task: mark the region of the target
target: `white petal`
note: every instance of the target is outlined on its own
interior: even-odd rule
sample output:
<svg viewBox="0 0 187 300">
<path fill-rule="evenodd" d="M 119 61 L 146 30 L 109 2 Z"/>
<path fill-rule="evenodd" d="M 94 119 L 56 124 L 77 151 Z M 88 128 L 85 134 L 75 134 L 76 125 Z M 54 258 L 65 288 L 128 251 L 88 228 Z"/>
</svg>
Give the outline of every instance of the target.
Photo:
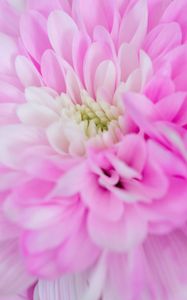
<svg viewBox="0 0 187 300">
<path fill-rule="evenodd" d="M 64 276 L 59 279 L 52 281 L 43 280 L 39 280 L 37 287 L 35 288 L 34 299 L 35 300 L 83 300 L 83 297 L 87 288 L 87 273 L 82 273 L 84 274 L 76 275 L 70 275 Z"/>
<path fill-rule="evenodd" d="M 25 104 L 21 106 L 20 106 L 17 113 L 18 113 L 19 119 L 25 124 L 41 127 L 47 127 L 51 124 L 58 120 L 58 114 L 54 112 L 50 109 L 47 107 L 41 105 L 33 104 Z"/>
</svg>

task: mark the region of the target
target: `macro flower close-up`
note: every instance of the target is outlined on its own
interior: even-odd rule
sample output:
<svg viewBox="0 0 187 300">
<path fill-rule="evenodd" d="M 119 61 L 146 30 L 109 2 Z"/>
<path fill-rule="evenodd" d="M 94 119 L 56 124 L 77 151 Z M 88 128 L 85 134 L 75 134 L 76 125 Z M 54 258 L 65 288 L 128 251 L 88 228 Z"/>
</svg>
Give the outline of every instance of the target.
<svg viewBox="0 0 187 300">
<path fill-rule="evenodd" d="M 187 0 L 0 0 L 0 279 L 0 300 L 187 300 Z"/>
</svg>

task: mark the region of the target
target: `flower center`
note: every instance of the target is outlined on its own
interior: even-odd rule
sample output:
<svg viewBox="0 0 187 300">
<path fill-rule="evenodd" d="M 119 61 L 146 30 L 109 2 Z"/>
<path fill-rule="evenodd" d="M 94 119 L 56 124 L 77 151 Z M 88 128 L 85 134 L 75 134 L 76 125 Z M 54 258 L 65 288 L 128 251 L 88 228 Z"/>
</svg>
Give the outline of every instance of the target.
<svg viewBox="0 0 187 300">
<path fill-rule="evenodd" d="M 64 119 L 70 119 L 79 125 L 86 138 L 90 138 L 109 130 L 111 127 L 118 126 L 118 119 L 121 114 L 121 112 L 119 108 L 106 102 L 102 101 L 97 102 L 90 97 L 86 91 L 82 91 L 81 95 L 81 99 L 80 103 L 73 103 L 71 99 L 66 96 L 68 95 L 61 95 L 62 103 L 62 109 L 61 114 Z"/>
</svg>

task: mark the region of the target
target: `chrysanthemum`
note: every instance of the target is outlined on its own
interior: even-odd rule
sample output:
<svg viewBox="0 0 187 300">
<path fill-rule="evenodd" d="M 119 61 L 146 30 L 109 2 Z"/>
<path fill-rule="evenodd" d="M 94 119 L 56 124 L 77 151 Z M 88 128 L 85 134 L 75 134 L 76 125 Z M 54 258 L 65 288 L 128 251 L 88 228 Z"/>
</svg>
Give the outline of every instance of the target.
<svg viewBox="0 0 187 300">
<path fill-rule="evenodd" d="M 187 204 L 187 21 L 187 0 L 16 0 L 0 0 L 0 195 L 1 199 L 0 214 L 0 296 L 9 299 L 62 300 L 187 300 L 187 240 L 186 236 Z"/>
</svg>

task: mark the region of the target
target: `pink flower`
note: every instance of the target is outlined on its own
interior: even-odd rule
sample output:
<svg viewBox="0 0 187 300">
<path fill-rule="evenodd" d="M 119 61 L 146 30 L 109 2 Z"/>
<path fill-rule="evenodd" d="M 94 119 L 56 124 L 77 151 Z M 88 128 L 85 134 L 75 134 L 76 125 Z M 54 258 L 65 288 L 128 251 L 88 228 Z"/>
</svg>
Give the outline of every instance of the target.
<svg viewBox="0 0 187 300">
<path fill-rule="evenodd" d="M 0 0 L 0 54 L 0 169 L 1 179 L 0 184 L 1 212 L 0 217 L 2 236 L 0 243 L 0 273 L 4 279 L 0 285 L 0 295 L 8 297 L 21 292 L 36 284 L 33 294 L 27 295 L 35 300 L 70 299 L 75 300 L 123 300 L 146 299 L 185 300 L 187 293 L 186 255 L 187 251 L 186 227 L 187 213 L 187 78 L 187 23 L 186 19 L 187 5 L 185 0 L 94 0 L 55 0 L 51 1 L 19 0 Z M 4 277 L 4 268 L 13 270 Z"/>
</svg>

